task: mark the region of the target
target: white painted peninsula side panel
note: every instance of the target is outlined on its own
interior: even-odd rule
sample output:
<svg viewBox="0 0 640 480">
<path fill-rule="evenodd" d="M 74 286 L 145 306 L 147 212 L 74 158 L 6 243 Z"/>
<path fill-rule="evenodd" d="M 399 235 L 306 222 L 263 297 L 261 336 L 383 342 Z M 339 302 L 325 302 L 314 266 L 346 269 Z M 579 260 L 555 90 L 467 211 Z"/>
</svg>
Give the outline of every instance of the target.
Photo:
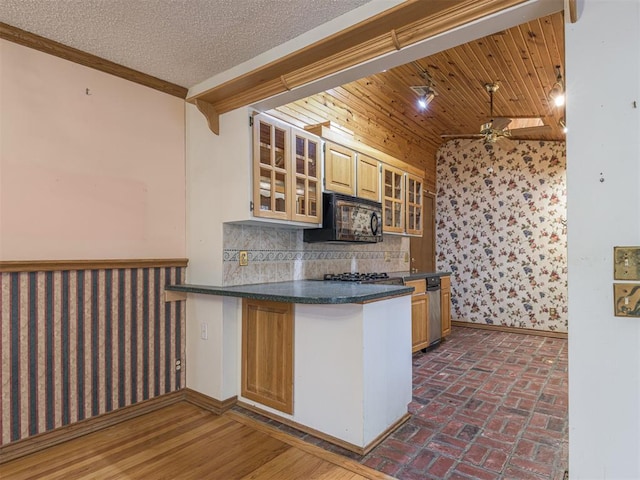
<svg viewBox="0 0 640 480">
<path fill-rule="evenodd" d="M 358 446 L 364 446 L 364 403 L 363 326 L 363 305 L 348 304 L 344 305 L 306 305 L 298 304 L 295 311 L 296 317 L 295 326 L 294 417 L 295 421 Z"/>
<path fill-rule="evenodd" d="M 296 305 L 295 342 L 294 420 L 298 422 L 361 447 L 366 446 L 406 414 L 412 393 L 411 337 L 411 296 L 405 296 L 361 305 Z"/>
<path fill-rule="evenodd" d="M 389 426 L 405 415 L 412 397 L 411 310 L 410 296 L 391 299 L 383 302 L 364 304 L 364 316 L 367 320 L 363 325 L 364 350 L 363 355 L 364 375 L 364 416 L 364 445 L 369 444 Z"/>
</svg>

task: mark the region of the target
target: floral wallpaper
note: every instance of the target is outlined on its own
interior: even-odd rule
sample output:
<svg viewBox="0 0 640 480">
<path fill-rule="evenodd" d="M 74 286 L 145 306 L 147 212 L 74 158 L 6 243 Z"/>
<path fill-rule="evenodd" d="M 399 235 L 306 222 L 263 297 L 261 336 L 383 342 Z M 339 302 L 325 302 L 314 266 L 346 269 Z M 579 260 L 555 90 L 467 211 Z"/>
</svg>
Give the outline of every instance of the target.
<svg viewBox="0 0 640 480">
<path fill-rule="evenodd" d="M 498 140 L 495 144 L 484 144 L 481 140 L 451 140 L 440 147 L 437 158 L 436 251 L 437 270 L 452 272 L 452 320 L 517 327 L 567 333 L 567 248 L 566 225 L 566 155 L 564 142 Z"/>
</svg>

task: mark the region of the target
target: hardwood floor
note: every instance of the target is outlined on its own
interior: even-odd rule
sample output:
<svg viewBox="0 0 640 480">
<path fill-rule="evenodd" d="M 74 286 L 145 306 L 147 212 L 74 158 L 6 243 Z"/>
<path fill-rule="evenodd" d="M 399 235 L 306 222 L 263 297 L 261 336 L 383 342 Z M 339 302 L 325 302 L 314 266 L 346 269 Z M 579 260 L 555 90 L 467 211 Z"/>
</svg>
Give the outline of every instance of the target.
<svg viewBox="0 0 640 480">
<path fill-rule="evenodd" d="M 30 479 L 209 479 L 264 479 L 283 480 L 294 479 L 351 480 L 392 478 L 344 457 L 329 452 L 232 411 L 218 416 L 186 402 L 180 402 L 125 422 L 4 464 L 0 466 L 0 478 L 9 480 Z"/>
</svg>

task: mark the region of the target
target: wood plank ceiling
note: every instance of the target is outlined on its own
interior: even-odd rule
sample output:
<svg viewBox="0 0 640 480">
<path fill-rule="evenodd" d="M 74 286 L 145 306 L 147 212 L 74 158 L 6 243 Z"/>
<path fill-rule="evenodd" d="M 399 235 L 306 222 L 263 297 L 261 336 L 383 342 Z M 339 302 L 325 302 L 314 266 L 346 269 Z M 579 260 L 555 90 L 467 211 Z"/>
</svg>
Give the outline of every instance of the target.
<svg viewBox="0 0 640 480">
<path fill-rule="evenodd" d="M 559 12 L 418 60 L 419 69 L 415 64 L 404 65 L 277 108 L 277 113 L 292 123 L 302 126 L 330 121 L 353 132 L 355 140 L 401 159 L 426 171 L 428 179 L 435 171 L 435 157 L 438 147 L 446 140 L 441 138 L 441 134 L 474 134 L 479 132 L 480 125 L 489 120 L 489 96 L 485 88 L 486 83 L 498 82 L 500 86 L 494 97 L 494 116 L 523 117 L 539 117 L 551 128 L 543 134 L 521 138 L 564 141 L 564 135 L 559 123 L 564 116 L 564 109 L 553 105 L 547 95 L 556 81 L 556 65 L 560 66 L 564 78 L 564 13 Z M 420 69 L 426 70 L 431 78 L 437 95 L 425 111 L 416 105 L 419 95 L 409 88 L 413 85 L 426 85 Z"/>
</svg>

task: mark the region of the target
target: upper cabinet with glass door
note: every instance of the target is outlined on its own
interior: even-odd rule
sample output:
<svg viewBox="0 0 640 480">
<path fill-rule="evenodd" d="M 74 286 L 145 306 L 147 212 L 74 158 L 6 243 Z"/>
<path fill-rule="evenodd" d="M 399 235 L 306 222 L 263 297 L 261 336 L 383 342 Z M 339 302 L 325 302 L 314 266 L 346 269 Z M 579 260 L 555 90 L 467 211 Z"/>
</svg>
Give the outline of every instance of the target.
<svg viewBox="0 0 640 480">
<path fill-rule="evenodd" d="M 405 174 L 402 170 L 385 164 L 383 164 L 382 171 L 382 192 L 383 214 L 383 231 L 387 233 L 405 233 L 405 184 L 404 180 Z"/>
<path fill-rule="evenodd" d="M 321 162 L 320 140 L 315 136 L 292 126 L 292 133 L 294 157 L 293 161 L 294 165 L 293 181 L 294 203 L 292 210 L 292 220 L 313 223 L 321 223 L 321 190 L 320 186 Z"/>
<path fill-rule="evenodd" d="M 319 182 L 320 142 L 317 137 L 266 115 L 259 114 L 254 117 L 253 130 L 253 188 L 254 216 L 258 217 L 318 224 L 321 220 L 321 204 L 318 200 L 320 193 Z"/>
<path fill-rule="evenodd" d="M 286 220 L 289 216 L 290 192 L 290 172 L 287 163 L 290 163 L 290 127 L 282 122 L 259 115 L 254 118 L 254 216 Z"/>
<path fill-rule="evenodd" d="M 417 235 L 421 236 L 423 231 L 423 180 L 415 175 L 407 174 L 407 183 L 406 202 L 405 206 L 406 212 L 406 233 L 412 235 Z"/>
</svg>

